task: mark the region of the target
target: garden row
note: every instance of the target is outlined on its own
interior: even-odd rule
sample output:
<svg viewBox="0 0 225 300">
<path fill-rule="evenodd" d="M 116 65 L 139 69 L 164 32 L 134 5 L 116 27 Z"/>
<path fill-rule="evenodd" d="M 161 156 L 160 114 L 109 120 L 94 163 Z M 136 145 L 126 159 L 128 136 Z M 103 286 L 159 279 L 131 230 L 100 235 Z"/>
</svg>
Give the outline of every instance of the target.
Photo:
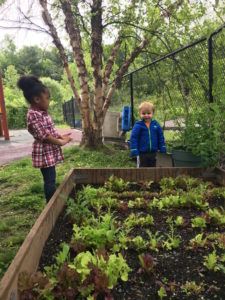
<svg viewBox="0 0 225 300">
<path fill-rule="evenodd" d="M 71 236 L 67 236 L 61 246 L 54 258 L 48 256 L 52 251 L 48 246 L 44 249 L 39 269 L 45 271 L 32 274 L 24 272 L 19 275 L 19 287 L 20 299 L 155 299 L 159 298 L 182 299 L 200 299 L 225 298 L 224 284 L 225 276 L 225 188 L 217 186 L 212 183 L 186 176 L 162 178 L 158 183 L 152 181 L 130 182 L 112 176 L 103 186 L 86 185 L 76 189 L 67 202 L 65 218 L 58 229 L 58 235 L 63 232 L 71 232 Z"/>
</svg>

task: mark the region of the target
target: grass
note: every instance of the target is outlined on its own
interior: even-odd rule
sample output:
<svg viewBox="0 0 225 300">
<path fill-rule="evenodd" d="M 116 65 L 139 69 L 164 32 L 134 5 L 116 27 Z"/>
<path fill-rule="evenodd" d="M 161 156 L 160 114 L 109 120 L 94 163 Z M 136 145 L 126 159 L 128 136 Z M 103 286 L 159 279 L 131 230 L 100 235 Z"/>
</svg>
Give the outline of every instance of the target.
<svg viewBox="0 0 225 300">
<path fill-rule="evenodd" d="M 70 125 L 69 127 L 68 124 L 64 123 L 66 124 L 56 124 L 56 128 L 59 129 L 70 129 Z"/>
<path fill-rule="evenodd" d="M 32 226 L 45 206 L 45 200 L 43 192 L 43 183 L 41 173 L 39 169 L 33 169 L 30 157 L 2 167 L 0 167 L 0 279 L 4 274 Z M 130 159 L 129 151 L 123 151 L 110 147 L 105 147 L 100 151 L 95 151 L 83 150 L 77 146 L 74 146 L 63 150 L 65 158 L 65 163 L 57 165 L 56 171 L 57 173 L 57 187 L 71 168 L 76 167 L 135 167 L 136 163 Z"/>
</svg>

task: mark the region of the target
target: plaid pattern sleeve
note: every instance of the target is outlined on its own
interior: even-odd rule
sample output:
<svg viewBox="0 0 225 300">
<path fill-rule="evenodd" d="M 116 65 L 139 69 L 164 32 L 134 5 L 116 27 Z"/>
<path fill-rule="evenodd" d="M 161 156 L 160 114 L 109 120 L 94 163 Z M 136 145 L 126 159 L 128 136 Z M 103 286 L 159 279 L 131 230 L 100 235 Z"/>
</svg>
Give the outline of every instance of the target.
<svg viewBox="0 0 225 300">
<path fill-rule="evenodd" d="M 64 159 L 60 145 L 56 145 L 45 142 L 45 139 L 50 135 L 57 138 L 59 135 L 51 118 L 49 114 L 46 112 L 34 109 L 29 109 L 27 116 L 27 125 L 29 133 L 34 137 L 32 156 L 33 166 L 36 168 L 45 168 L 53 166 L 58 163 L 63 162 Z"/>
</svg>

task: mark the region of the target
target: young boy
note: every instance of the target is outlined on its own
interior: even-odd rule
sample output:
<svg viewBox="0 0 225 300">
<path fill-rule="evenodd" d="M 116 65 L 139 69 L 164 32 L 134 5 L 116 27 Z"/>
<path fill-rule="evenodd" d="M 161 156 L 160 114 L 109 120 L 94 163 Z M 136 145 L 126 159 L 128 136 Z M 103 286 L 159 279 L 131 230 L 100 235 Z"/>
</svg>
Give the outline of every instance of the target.
<svg viewBox="0 0 225 300">
<path fill-rule="evenodd" d="M 130 150 L 132 156 L 137 156 L 137 167 L 156 167 L 156 153 L 158 150 L 163 153 L 166 153 L 166 149 L 164 140 L 164 136 L 161 128 L 157 121 L 152 119 L 155 111 L 153 104 L 149 102 L 142 102 L 139 107 L 139 114 L 142 121 L 136 121 L 131 133 L 130 142 Z"/>
</svg>

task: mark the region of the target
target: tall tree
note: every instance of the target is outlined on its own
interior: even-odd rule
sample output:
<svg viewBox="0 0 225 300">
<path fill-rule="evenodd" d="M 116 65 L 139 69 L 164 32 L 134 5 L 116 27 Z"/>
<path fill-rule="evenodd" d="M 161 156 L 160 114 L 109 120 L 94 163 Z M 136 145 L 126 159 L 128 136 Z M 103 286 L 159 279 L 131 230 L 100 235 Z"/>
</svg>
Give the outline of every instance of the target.
<svg viewBox="0 0 225 300">
<path fill-rule="evenodd" d="M 122 78 L 134 61 L 151 42 L 153 38 L 161 40 L 165 35 L 166 28 L 170 26 L 174 26 L 175 22 L 181 32 L 184 26 L 180 19 L 176 21 L 176 13 L 185 18 L 190 17 L 193 6 L 189 0 L 170 0 L 166 1 L 162 0 L 129 0 L 125 1 L 119 0 L 38 0 L 43 9 L 42 16 L 55 45 L 59 51 L 60 57 L 82 116 L 82 145 L 95 146 L 102 143 L 102 127 L 106 113 L 110 105 L 113 93 L 120 83 Z M 69 62 L 67 52 L 64 47 L 57 29 L 62 21 L 63 22 L 72 50 L 80 84 L 76 85 L 69 66 Z M 93 106 L 91 106 L 90 95 L 90 80 L 86 64 L 85 57 L 88 52 L 91 57 L 93 90 L 94 93 Z M 118 53 L 125 42 L 127 46 L 126 58 L 121 63 L 116 73 L 114 71 L 115 63 Z M 106 58 L 105 46 L 109 40 L 112 45 L 110 54 Z M 201 7 L 197 5 L 198 1 L 194 1 L 196 6 L 195 10 L 200 10 Z"/>
<path fill-rule="evenodd" d="M 123 76 L 128 70 L 134 61 L 153 40 L 162 40 L 166 34 L 166 30 L 170 26 L 182 31 L 184 27 L 181 17 L 193 19 L 191 9 L 196 5 L 195 12 L 201 7 L 201 1 L 197 0 L 192 1 L 186 0 L 125 0 L 127 1 L 118 0 L 38 0 L 43 9 L 42 16 L 55 45 L 58 49 L 63 66 L 65 70 L 74 95 L 81 112 L 83 133 L 82 138 L 82 144 L 95 146 L 102 143 L 102 127 L 106 113 L 110 105 L 115 89 L 119 86 Z M 76 84 L 69 66 L 68 52 L 64 48 L 63 43 L 58 32 L 62 20 L 70 43 L 76 65 L 79 81 L 78 85 Z M 116 73 L 115 70 L 115 62 L 120 52 L 126 44 L 126 52 L 125 59 L 120 60 L 120 64 Z M 92 78 L 90 78 L 86 62 L 87 53 L 91 56 Z M 25 16 L 24 23 L 24 28 L 33 24 L 32 20 Z M 105 49 L 107 42 L 112 45 L 110 54 L 107 56 Z M 93 93 L 94 97 L 92 106 L 90 99 L 90 85 L 93 89 Z M 39 26 L 35 26 L 35 30 L 39 30 L 44 31 Z"/>
</svg>

